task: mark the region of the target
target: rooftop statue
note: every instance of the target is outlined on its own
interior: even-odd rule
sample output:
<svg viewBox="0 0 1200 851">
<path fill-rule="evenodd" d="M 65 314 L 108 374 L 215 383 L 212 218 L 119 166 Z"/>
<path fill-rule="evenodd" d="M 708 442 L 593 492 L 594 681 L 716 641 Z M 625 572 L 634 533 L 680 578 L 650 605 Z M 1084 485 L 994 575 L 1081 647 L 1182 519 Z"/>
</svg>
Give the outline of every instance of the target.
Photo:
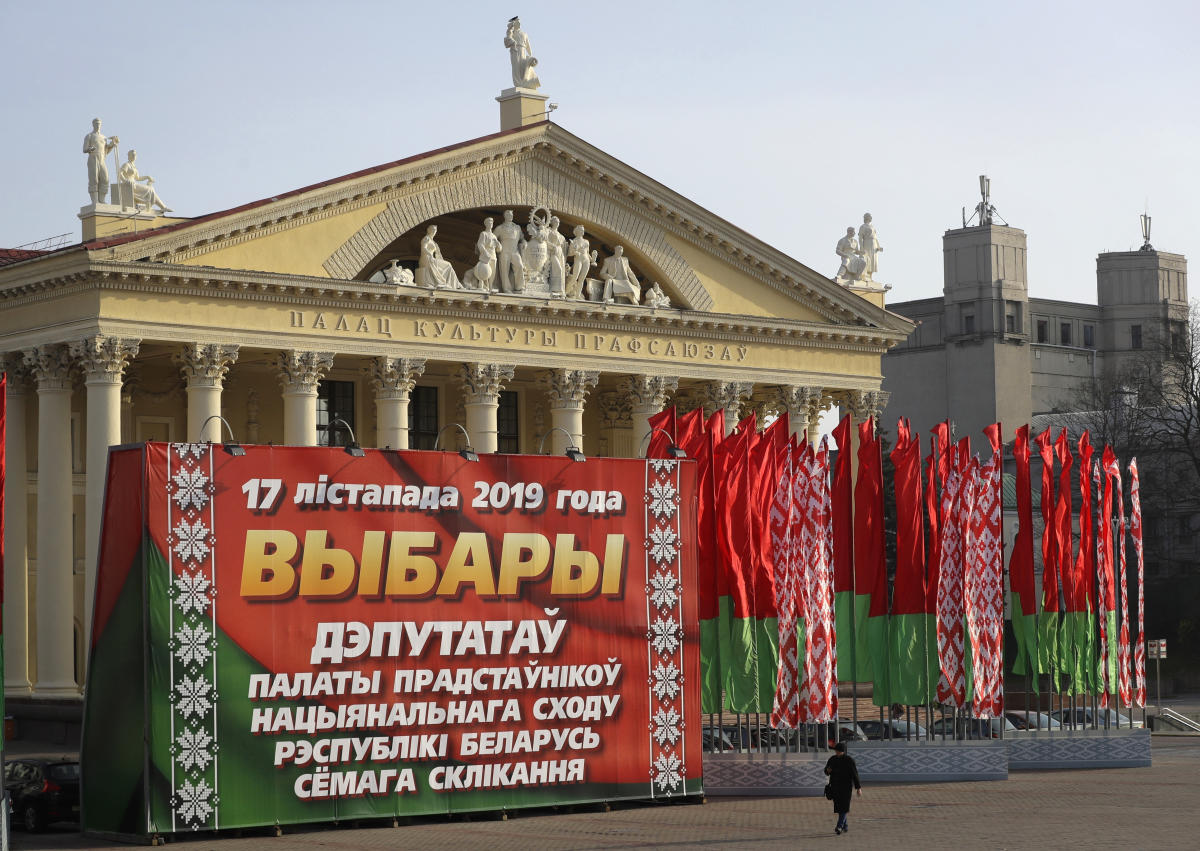
<svg viewBox="0 0 1200 851">
<path fill-rule="evenodd" d="M 463 277 L 463 286 L 467 289 L 489 291 L 493 290 L 493 280 L 496 276 L 497 270 L 497 259 L 501 244 L 499 240 L 493 231 L 493 218 L 486 217 L 483 224 L 484 228 L 479 235 L 475 246 L 478 259 L 476 265 L 465 273 Z"/>
<path fill-rule="evenodd" d="M 623 256 L 623 246 L 617 245 L 614 249 L 614 254 L 605 260 L 601 268 L 600 277 L 604 281 L 603 302 L 609 304 L 622 300 L 635 305 L 640 304 L 641 296 L 641 288 L 627 258 Z"/>
<path fill-rule="evenodd" d="M 836 245 L 835 252 L 841 259 L 841 264 L 836 274 L 836 280 L 843 283 L 848 282 L 862 281 L 866 262 L 860 249 L 858 241 L 855 237 L 855 228 L 851 226 L 847 228 L 845 236 L 840 239 Z"/>
<path fill-rule="evenodd" d="M 383 269 L 369 280 L 380 283 L 384 282 L 396 286 L 414 286 L 414 275 L 411 270 L 400 265 L 399 260 L 393 259 Z"/>
<path fill-rule="evenodd" d="M 155 180 L 149 175 L 141 176 L 136 165 L 136 150 L 131 149 L 127 155 L 127 162 L 122 164 L 118 172 L 118 176 L 122 191 L 122 201 L 131 201 L 134 207 L 143 207 L 147 209 L 158 208 L 160 214 L 171 212 L 158 195 L 153 185 Z"/>
<path fill-rule="evenodd" d="M 421 241 L 418 269 L 416 275 L 416 284 L 421 287 L 432 288 L 461 289 L 462 286 L 451 264 L 443 258 L 440 249 L 434 240 L 437 230 L 436 225 L 430 225 Z"/>
<path fill-rule="evenodd" d="M 591 267 L 597 265 L 598 252 L 590 249 L 590 243 L 585 237 L 585 228 L 581 226 L 576 226 L 573 231 L 574 237 L 569 244 L 569 257 L 574 259 L 566 283 L 566 297 L 576 299 L 583 297 L 583 292 L 587 275 Z"/>
<path fill-rule="evenodd" d="M 503 222 L 494 230 L 500 244 L 498 259 L 499 269 L 496 278 L 500 291 L 504 293 L 519 293 L 524 291 L 525 282 L 524 275 L 524 265 L 520 249 L 523 235 L 520 226 L 513 221 L 513 210 L 506 210 L 503 214 Z"/>
<path fill-rule="evenodd" d="M 519 17 L 515 16 L 508 21 L 506 34 L 504 38 L 504 46 L 509 49 L 512 68 L 513 87 L 537 90 L 540 86 L 540 82 L 534 70 L 538 63 L 536 58 L 532 54 L 529 39 L 521 28 Z"/>
<path fill-rule="evenodd" d="M 87 154 L 88 190 L 92 205 L 104 203 L 109 187 L 109 175 L 106 162 L 107 155 L 119 142 L 119 136 L 105 137 L 101 132 L 101 118 L 95 118 L 92 123 L 93 131 L 84 137 L 82 151 Z"/>
<path fill-rule="evenodd" d="M 656 281 L 645 293 L 644 302 L 645 305 L 652 308 L 664 308 L 670 306 L 670 301 L 659 285 Z"/>
<path fill-rule="evenodd" d="M 884 248 L 879 243 L 876 230 L 872 223 L 872 217 L 869 212 L 863 215 L 863 222 L 858 232 L 859 250 L 865 261 L 862 277 L 863 281 L 872 281 L 874 275 L 878 270 L 878 254 L 882 252 Z"/>
</svg>

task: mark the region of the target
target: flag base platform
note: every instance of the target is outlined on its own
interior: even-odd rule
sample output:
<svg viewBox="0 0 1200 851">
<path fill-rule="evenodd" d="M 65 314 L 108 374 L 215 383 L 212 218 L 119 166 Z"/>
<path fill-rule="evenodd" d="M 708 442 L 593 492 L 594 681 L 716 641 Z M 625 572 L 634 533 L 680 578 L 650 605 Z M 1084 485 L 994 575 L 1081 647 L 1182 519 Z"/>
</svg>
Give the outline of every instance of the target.
<svg viewBox="0 0 1200 851">
<path fill-rule="evenodd" d="M 931 741 L 855 742 L 848 747 L 864 783 L 918 783 L 1007 780 L 1009 771 L 1135 767 L 1151 766 L 1150 731 L 1144 729 L 1075 731 L 1068 735 L 1053 733 L 1030 733 L 995 741 Z M 744 753 L 740 752 L 704 753 L 704 789 L 709 796 L 821 796 L 826 780 L 822 770 L 832 751 L 812 750 L 803 752 Z"/>
</svg>

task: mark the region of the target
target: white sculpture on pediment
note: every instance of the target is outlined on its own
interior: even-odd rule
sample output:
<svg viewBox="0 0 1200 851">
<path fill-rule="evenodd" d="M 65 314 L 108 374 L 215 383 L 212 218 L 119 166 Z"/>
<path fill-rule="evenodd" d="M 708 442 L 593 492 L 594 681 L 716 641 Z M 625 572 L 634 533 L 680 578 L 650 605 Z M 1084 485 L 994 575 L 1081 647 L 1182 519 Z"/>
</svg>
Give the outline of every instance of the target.
<svg viewBox="0 0 1200 851">
<path fill-rule="evenodd" d="M 546 231 L 546 236 L 549 249 L 548 270 L 548 281 L 551 297 L 556 298 L 561 298 L 565 297 L 566 261 L 565 252 L 567 244 L 566 238 L 559 231 L 560 221 L 556 216 L 551 216 Z"/>
<path fill-rule="evenodd" d="M 373 283 L 385 283 L 395 286 L 413 286 L 415 281 L 413 272 L 409 269 L 400 265 L 399 260 L 393 259 L 387 265 L 370 277 L 369 281 Z"/>
<path fill-rule="evenodd" d="M 524 267 L 524 281 L 527 290 L 532 284 L 535 291 L 541 289 L 546 283 L 550 253 L 548 233 L 548 216 L 544 219 L 537 217 L 536 209 L 531 215 L 526 231 L 528 236 L 521 246 L 521 255 Z"/>
<path fill-rule="evenodd" d="M 127 162 L 122 164 L 118 172 L 118 177 L 121 189 L 123 206 L 125 201 L 131 201 L 133 206 L 148 209 L 158 208 L 161 215 L 171 211 L 158 195 L 154 187 L 154 179 L 149 175 L 141 176 L 136 165 L 136 150 L 131 149 L 127 155 Z"/>
<path fill-rule="evenodd" d="M 416 277 L 416 285 L 428 288 L 461 289 L 462 286 L 451 264 L 443 258 L 441 252 L 434 239 L 437 232 L 437 225 L 430 225 L 420 243 L 420 252 Z"/>
<path fill-rule="evenodd" d="M 654 308 L 664 308 L 670 306 L 670 301 L 657 282 L 654 282 L 651 287 L 647 290 L 644 299 L 644 304 L 649 307 Z"/>
<path fill-rule="evenodd" d="M 491 291 L 497 270 L 497 261 L 500 243 L 493 230 L 493 218 L 488 217 L 484 219 L 484 229 L 480 234 L 475 245 L 478 261 L 475 266 L 465 273 L 462 280 L 465 289 Z"/>
<path fill-rule="evenodd" d="M 537 59 L 533 57 L 528 37 L 521 28 L 519 17 L 515 16 L 508 21 L 504 42 L 504 46 L 509 49 L 514 87 L 537 90 L 540 86 L 540 81 L 534 70 L 538 64 Z"/>
<path fill-rule="evenodd" d="M 521 253 L 521 245 L 523 234 L 520 226 L 513 221 L 513 210 L 506 210 L 503 214 L 503 221 L 495 230 L 495 234 L 499 241 L 500 247 L 498 256 L 499 270 L 496 277 L 501 293 L 522 293 L 525 287 L 524 266 Z"/>
<path fill-rule="evenodd" d="M 641 286 L 630 265 L 628 258 L 623 256 L 623 246 L 617 245 L 614 249 L 614 254 L 605 260 L 601 268 L 600 276 L 604 283 L 602 301 L 608 305 L 621 300 L 637 306 L 641 298 Z"/>
<path fill-rule="evenodd" d="M 843 283 L 861 281 L 866 264 L 866 260 L 862 255 L 858 242 L 855 236 L 855 230 L 852 226 L 847 228 L 846 235 L 839 240 L 835 249 L 836 254 L 841 258 L 841 264 L 836 275 L 836 280 Z"/>
<path fill-rule="evenodd" d="M 585 237 L 585 228 L 581 226 L 576 226 L 573 231 L 574 237 L 569 244 L 568 256 L 573 260 L 570 271 L 566 279 L 565 294 L 567 298 L 577 299 L 582 297 L 587 276 L 591 268 L 597 265 L 598 253 L 590 249 L 590 243 Z"/>
<path fill-rule="evenodd" d="M 883 248 L 879 242 L 876 230 L 872 222 L 872 217 L 870 213 L 864 213 L 863 222 L 858 232 L 859 250 L 864 260 L 864 266 L 862 277 L 864 281 L 872 281 L 874 275 L 878 270 L 878 254 L 882 252 Z"/>
<path fill-rule="evenodd" d="M 84 137 L 82 151 L 87 154 L 88 190 L 92 204 L 104 203 L 109 187 L 109 175 L 106 160 L 107 155 L 119 142 L 119 136 L 105 137 L 101 131 L 101 118 L 95 118 L 92 123 L 93 131 Z"/>
</svg>

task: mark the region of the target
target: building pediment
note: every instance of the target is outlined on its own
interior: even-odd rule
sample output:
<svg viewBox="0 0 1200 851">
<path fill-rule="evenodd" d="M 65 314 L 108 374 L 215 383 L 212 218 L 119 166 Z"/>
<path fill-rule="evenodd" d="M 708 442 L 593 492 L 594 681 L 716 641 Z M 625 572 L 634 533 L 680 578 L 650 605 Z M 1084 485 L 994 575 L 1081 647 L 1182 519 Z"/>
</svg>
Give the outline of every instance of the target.
<svg viewBox="0 0 1200 851">
<path fill-rule="evenodd" d="M 523 227 L 536 208 L 561 219 L 560 231 L 569 239 L 572 228 L 582 225 L 600 263 L 620 244 L 645 289 L 657 282 L 674 307 L 697 311 L 868 326 L 902 334 L 908 330 L 906 321 L 868 302 L 559 127 L 547 121 L 382 166 L 132 238 L 121 237 L 86 245 L 108 261 L 148 261 L 366 282 L 392 260 L 413 267 L 421 237 L 430 223 L 439 225 L 439 248 L 460 279 L 475 262 L 474 239 L 485 215 L 498 219 L 509 208 Z"/>
</svg>

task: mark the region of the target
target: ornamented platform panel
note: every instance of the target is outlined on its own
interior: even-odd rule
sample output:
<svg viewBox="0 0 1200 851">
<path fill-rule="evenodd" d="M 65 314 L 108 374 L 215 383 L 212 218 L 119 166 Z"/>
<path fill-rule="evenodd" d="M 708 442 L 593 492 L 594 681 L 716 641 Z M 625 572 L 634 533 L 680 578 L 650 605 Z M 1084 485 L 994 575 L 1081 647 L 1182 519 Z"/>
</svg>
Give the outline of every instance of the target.
<svg viewBox="0 0 1200 851">
<path fill-rule="evenodd" d="M 1132 767 L 1147 767 L 1152 765 L 1150 731 L 1142 729 L 1137 730 L 1081 731 L 1069 736 L 1045 734 L 1006 740 L 1010 751 L 1009 770 L 1033 770 Z"/>
</svg>

